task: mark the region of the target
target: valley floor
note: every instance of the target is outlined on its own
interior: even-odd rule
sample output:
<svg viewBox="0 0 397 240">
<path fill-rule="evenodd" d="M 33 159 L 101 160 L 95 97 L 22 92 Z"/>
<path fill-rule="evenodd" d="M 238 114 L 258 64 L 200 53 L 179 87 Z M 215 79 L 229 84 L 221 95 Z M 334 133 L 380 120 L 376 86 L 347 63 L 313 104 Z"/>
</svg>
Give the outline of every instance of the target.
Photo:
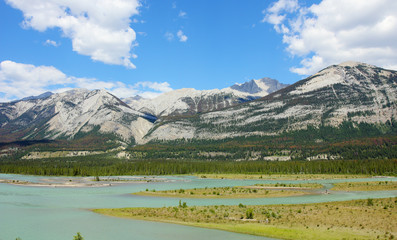
<svg viewBox="0 0 397 240">
<path fill-rule="evenodd" d="M 305 204 L 271 205 L 258 205 L 248 206 L 241 204 L 233 206 L 220 205 L 216 206 L 189 206 L 184 202 L 180 202 L 178 207 L 146 208 L 98 209 L 92 211 L 105 215 L 142 220 L 156 221 L 216 229 L 268 237 L 286 239 L 394 239 L 397 235 L 397 196 L 392 198 L 359 200 Z M 198 176 L 204 178 L 259 179 L 275 179 L 280 180 L 291 179 L 295 180 L 312 179 L 346 179 L 346 182 L 334 183 L 332 188 L 315 183 L 303 183 L 285 184 L 281 183 L 265 184 L 256 184 L 251 186 L 184 189 L 160 191 L 148 190 L 133 194 L 156 197 L 191 198 L 244 198 L 267 197 L 286 197 L 301 194 L 323 194 L 331 191 L 378 191 L 397 190 L 397 182 L 384 180 L 380 181 L 360 182 L 348 182 L 348 178 L 356 178 L 363 177 L 363 175 L 261 175 L 227 174 L 207 174 Z"/>
</svg>

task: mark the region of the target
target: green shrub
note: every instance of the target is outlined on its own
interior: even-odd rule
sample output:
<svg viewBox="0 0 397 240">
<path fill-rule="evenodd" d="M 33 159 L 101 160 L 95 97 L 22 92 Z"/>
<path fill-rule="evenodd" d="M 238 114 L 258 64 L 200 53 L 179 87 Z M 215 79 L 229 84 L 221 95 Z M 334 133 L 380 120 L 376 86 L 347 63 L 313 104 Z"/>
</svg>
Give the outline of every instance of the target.
<svg viewBox="0 0 397 240">
<path fill-rule="evenodd" d="M 73 240 L 83 240 L 85 239 L 81 236 L 80 232 L 77 232 L 76 236 L 74 236 Z"/>
<path fill-rule="evenodd" d="M 246 219 L 253 219 L 253 209 L 250 208 L 246 210 Z"/>
</svg>

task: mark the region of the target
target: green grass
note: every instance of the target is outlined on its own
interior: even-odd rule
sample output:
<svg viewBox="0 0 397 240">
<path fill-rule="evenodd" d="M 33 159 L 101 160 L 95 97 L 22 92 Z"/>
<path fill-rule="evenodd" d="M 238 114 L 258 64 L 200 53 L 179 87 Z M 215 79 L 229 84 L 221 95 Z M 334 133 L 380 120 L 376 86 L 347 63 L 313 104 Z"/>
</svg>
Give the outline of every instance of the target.
<svg viewBox="0 0 397 240">
<path fill-rule="evenodd" d="M 367 178 L 372 177 L 371 175 L 355 174 L 196 174 L 196 176 L 200 178 L 223 179 L 253 179 L 286 180 L 294 180 L 325 179 L 344 179 L 363 178 Z"/>
<path fill-rule="evenodd" d="M 111 209 L 97 209 L 92 211 L 99 213 L 112 216 L 171 223 L 218 229 L 247 234 L 286 239 L 391 239 L 397 237 L 397 197 L 393 198 L 362 200 L 309 204 L 276 205 L 268 206 L 246 206 L 242 204 L 235 206 L 187 206 L 155 208 L 133 208 Z M 247 219 L 247 214 L 251 210 L 253 214 L 253 219 Z"/>
<path fill-rule="evenodd" d="M 163 197 L 186 198 L 258 198 L 279 197 L 296 196 L 300 195 L 313 194 L 312 192 L 306 191 L 301 191 L 304 190 L 317 188 L 321 188 L 323 186 L 320 184 L 287 184 L 289 185 L 275 183 L 277 184 L 264 184 L 251 186 L 235 187 L 227 187 L 199 188 L 189 189 L 169 190 L 161 191 L 149 190 L 133 193 L 135 195 L 152 196 Z"/>
<path fill-rule="evenodd" d="M 348 182 L 338 183 L 334 184 L 334 187 L 330 190 L 341 191 L 374 191 L 393 190 L 397 190 L 397 182 L 395 181 L 378 181 L 374 182 Z"/>
<path fill-rule="evenodd" d="M 255 223 L 250 224 L 215 224 L 207 228 L 212 228 L 234 232 L 247 234 L 254 235 L 286 239 L 296 239 L 317 240 L 358 239 L 372 239 L 372 237 L 366 236 L 359 233 L 353 233 L 348 229 L 344 230 L 340 229 L 336 231 L 334 230 L 327 230 L 326 228 L 314 229 L 309 230 L 296 227 L 274 226 L 264 226 L 263 224 Z"/>
</svg>

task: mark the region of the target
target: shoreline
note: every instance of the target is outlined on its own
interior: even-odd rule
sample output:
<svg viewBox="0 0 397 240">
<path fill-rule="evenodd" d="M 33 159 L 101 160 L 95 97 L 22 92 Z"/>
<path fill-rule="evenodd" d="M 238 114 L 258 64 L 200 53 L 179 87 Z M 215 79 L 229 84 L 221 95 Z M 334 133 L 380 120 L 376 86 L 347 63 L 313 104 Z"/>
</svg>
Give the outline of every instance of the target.
<svg viewBox="0 0 397 240">
<path fill-rule="evenodd" d="M 224 196 L 226 195 L 220 196 L 214 195 L 208 196 L 198 195 L 194 196 L 190 195 L 184 196 L 178 195 L 162 194 L 158 194 L 158 195 L 142 192 L 138 192 L 130 194 L 134 195 L 151 197 L 160 197 L 171 198 L 192 199 L 244 199 L 263 198 L 267 198 L 288 197 L 293 197 L 309 195 L 319 195 L 322 193 L 306 192 L 301 192 L 293 194 L 279 195 L 273 195 L 268 196 L 264 195 L 248 195 L 248 194 L 244 196 Z"/>
<path fill-rule="evenodd" d="M 121 185 L 126 184 L 130 184 L 137 183 L 137 184 L 153 182 L 168 182 L 165 180 L 155 179 L 141 179 L 141 178 L 134 180 L 133 179 L 129 180 L 124 180 L 114 179 L 94 181 L 95 178 L 82 177 L 84 178 L 79 177 L 73 180 L 69 178 L 61 179 L 41 179 L 41 182 L 32 182 L 23 180 L 7 179 L 0 179 L 0 183 L 13 185 L 17 186 L 38 187 L 66 188 L 73 188 L 96 187 L 108 187 Z"/>
<path fill-rule="evenodd" d="M 320 180 L 341 179 L 346 179 L 369 178 L 380 178 L 395 177 L 393 176 L 380 176 L 357 174 L 269 174 L 213 174 L 192 174 L 198 178 L 219 179 L 224 179 L 247 180 Z"/>
<path fill-rule="evenodd" d="M 258 184 L 246 186 L 222 187 L 211 187 L 187 189 L 167 190 L 160 190 L 160 191 L 145 189 L 147 190 L 133 193 L 130 193 L 134 195 L 154 197 L 184 198 L 185 199 L 220 199 L 231 198 L 235 199 L 254 198 L 263 198 L 286 197 L 291 197 L 307 195 L 319 195 L 321 190 L 325 185 L 315 183 L 279 185 L 279 182 L 274 184 Z"/>
</svg>

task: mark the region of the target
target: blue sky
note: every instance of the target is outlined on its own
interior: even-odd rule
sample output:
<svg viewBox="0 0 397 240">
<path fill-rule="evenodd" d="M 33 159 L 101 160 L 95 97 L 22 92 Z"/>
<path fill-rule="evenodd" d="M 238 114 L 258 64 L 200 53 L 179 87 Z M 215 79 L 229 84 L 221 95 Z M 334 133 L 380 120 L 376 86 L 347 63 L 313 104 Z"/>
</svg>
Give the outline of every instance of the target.
<svg viewBox="0 0 397 240">
<path fill-rule="evenodd" d="M 305 1 L 291 0 L 202 0 L 198 1 L 184 0 L 103 0 L 99 5 L 97 0 L 0 0 L 0 101 L 7 101 L 27 96 L 39 94 L 44 91 L 61 91 L 77 87 L 92 89 L 105 88 L 121 98 L 139 94 L 150 98 L 163 92 L 181 88 L 211 89 L 228 87 L 233 84 L 264 77 L 274 78 L 284 83 L 293 83 L 329 65 L 351 60 L 364 62 L 393 69 L 397 68 L 396 42 L 397 36 L 397 0 L 309 0 Z"/>
</svg>

